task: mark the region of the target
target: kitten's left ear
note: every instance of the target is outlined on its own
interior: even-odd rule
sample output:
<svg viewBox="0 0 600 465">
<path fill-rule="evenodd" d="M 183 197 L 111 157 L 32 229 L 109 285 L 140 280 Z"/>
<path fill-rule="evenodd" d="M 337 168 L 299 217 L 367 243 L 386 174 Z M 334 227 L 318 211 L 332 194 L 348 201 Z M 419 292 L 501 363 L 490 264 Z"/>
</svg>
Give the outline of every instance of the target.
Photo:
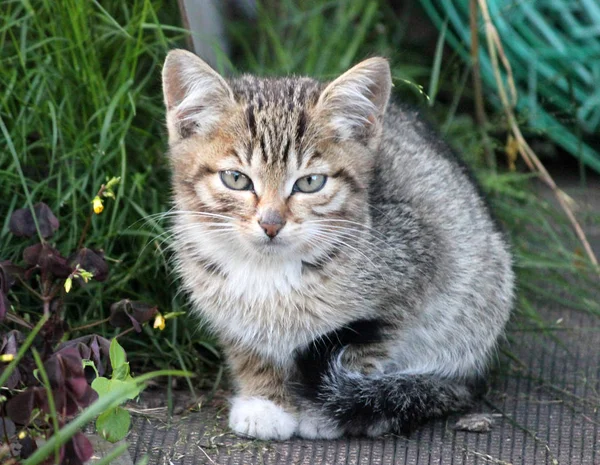
<svg viewBox="0 0 600 465">
<path fill-rule="evenodd" d="M 376 57 L 366 60 L 353 67 L 328 85 L 321 94 L 316 107 L 319 114 L 323 115 L 341 139 L 370 137 L 378 133 L 389 98 L 392 85 L 391 74 L 387 59 Z"/>
<path fill-rule="evenodd" d="M 169 52 L 165 61 L 162 74 L 164 99 L 167 112 L 167 123 L 170 139 L 174 140 L 187 137 L 193 134 L 207 134 L 224 115 L 227 109 L 232 107 L 234 103 L 233 92 L 225 80 L 207 64 L 193 53 L 180 49 L 176 49 Z"/>
</svg>

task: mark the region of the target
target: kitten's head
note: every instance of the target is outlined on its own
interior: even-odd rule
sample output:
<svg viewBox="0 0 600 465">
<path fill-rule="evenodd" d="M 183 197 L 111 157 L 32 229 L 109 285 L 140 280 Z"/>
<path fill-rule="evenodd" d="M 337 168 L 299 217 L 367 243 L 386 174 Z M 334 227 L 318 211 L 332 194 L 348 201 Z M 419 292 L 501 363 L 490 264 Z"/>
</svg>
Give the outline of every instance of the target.
<svg viewBox="0 0 600 465">
<path fill-rule="evenodd" d="M 176 231 L 185 249 L 207 254 L 223 247 L 231 253 L 255 259 L 262 257 L 298 257 L 308 262 L 322 258 L 345 242 L 351 242 L 351 237 L 361 225 L 368 226 L 368 192 L 375 153 L 381 137 L 383 115 L 390 95 L 391 77 L 387 61 L 381 58 L 372 58 L 362 62 L 328 85 L 306 78 L 265 79 L 247 76 L 227 81 L 194 54 L 181 50 L 173 50 L 167 57 L 163 71 L 163 80 L 176 212 Z"/>
</svg>

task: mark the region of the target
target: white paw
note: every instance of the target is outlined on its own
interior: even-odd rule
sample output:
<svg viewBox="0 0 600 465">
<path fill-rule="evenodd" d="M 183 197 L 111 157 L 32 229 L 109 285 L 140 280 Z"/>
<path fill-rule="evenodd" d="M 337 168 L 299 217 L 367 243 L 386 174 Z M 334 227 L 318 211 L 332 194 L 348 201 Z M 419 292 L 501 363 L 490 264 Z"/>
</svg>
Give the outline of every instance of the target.
<svg viewBox="0 0 600 465">
<path fill-rule="evenodd" d="M 231 409 L 229 419 L 229 426 L 236 434 L 266 440 L 272 439 L 279 440 L 285 440 L 291 437 L 295 432 L 298 424 L 296 418 L 281 407 L 270 401 L 262 398 L 254 397 L 250 398 L 244 397 L 235 397 L 232 401 Z"/>
<path fill-rule="evenodd" d="M 298 436 L 308 439 L 336 439 L 343 435 L 343 430 L 336 426 L 334 422 L 314 412 L 308 411 L 302 411 L 300 415 L 298 427 Z"/>
</svg>

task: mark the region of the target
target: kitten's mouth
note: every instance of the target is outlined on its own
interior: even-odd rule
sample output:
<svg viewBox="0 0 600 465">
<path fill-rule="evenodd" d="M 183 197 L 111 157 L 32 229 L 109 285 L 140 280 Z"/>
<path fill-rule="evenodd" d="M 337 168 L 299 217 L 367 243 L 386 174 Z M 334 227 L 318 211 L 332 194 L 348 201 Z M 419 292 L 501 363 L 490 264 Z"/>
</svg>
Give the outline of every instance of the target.
<svg viewBox="0 0 600 465">
<path fill-rule="evenodd" d="M 284 241 L 276 237 L 275 238 L 264 241 L 263 244 L 266 247 L 280 247 L 284 245 Z"/>
<path fill-rule="evenodd" d="M 269 252 L 278 252 L 284 249 L 287 244 L 285 240 L 280 238 L 276 237 L 268 240 L 261 241 L 260 246 L 264 251 Z"/>
</svg>

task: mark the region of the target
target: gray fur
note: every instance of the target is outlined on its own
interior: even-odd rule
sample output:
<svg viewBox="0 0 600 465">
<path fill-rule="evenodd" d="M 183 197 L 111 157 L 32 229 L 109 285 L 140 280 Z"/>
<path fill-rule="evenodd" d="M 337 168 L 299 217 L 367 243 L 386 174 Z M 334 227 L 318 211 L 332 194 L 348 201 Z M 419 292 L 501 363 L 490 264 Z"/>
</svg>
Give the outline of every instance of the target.
<svg viewBox="0 0 600 465">
<path fill-rule="evenodd" d="M 359 425 L 321 416 L 354 401 L 365 403 L 361 383 L 379 391 L 371 392 L 372 400 L 389 390 L 401 405 L 403 396 L 394 386 L 421 386 L 432 401 L 432 409 L 420 413 L 422 419 L 467 406 L 472 396 L 468 381 L 484 372 L 513 305 L 514 278 L 508 246 L 471 178 L 447 146 L 421 122 L 414 111 L 387 103 L 390 85 L 389 70 L 382 59 L 373 59 L 357 66 L 327 87 L 309 78 L 264 79 L 248 76 L 227 81 L 233 99 L 218 106 L 219 114 L 202 116 L 211 126 L 191 134 L 178 132 L 177 100 L 166 94 L 170 107 L 167 115 L 174 184 L 176 255 L 179 270 L 194 307 L 220 337 L 233 360 L 249 354 L 261 360 L 260 379 L 231 368 L 239 383 L 239 395 L 271 401 L 301 420 L 297 430 L 291 417 L 263 429 L 268 415 L 259 413 L 256 401 L 247 414 L 232 414 L 232 429 L 262 438 L 284 438 L 295 432 L 307 437 L 329 437 L 342 432 L 376 434 L 403 428 L 393 406 L 370 424 Z M 340 364 L 330 364 L 317 400 L 300 402 L 286 386 L 270 393 L 266 379 L 294 379 L 294 354 L 307 344 L 363 318 L 383 321 L 382 338 L 375 343 L 346 345 Z M 222 190 L 206 161 L 217 165 L 224 146 L 239 159 L 239 169 L 254 173 L 256 197 Z M 327 191 L 311 197 L 293 197 L 288 193 L 296 171 L 310 162 L 330 168 Z M 290 217 L 276 238 L 284 245 L 272 248 L 253 222 L 267 200 Z M 215 211 L 231 219 L 217 220 L 230 229 L 220 234 L 208 233 L 200 216 Z M 194 58 L 177 50 L 165 65 L 165 80 Z M 194 102 L 185 102 L 185 108 L 203 108 L 202 95 L 195 88 Z M 318 247 L 303 241 L 310 226 L 317 232 Z M 198 79 L 213 79 L 216 89 L 222 82 L 205 71 Z M 168 90 L 174 95 L 185 95 L 185 89 Z M 298 233 L 286 236 L 295 223 Z"/>
</svg>

